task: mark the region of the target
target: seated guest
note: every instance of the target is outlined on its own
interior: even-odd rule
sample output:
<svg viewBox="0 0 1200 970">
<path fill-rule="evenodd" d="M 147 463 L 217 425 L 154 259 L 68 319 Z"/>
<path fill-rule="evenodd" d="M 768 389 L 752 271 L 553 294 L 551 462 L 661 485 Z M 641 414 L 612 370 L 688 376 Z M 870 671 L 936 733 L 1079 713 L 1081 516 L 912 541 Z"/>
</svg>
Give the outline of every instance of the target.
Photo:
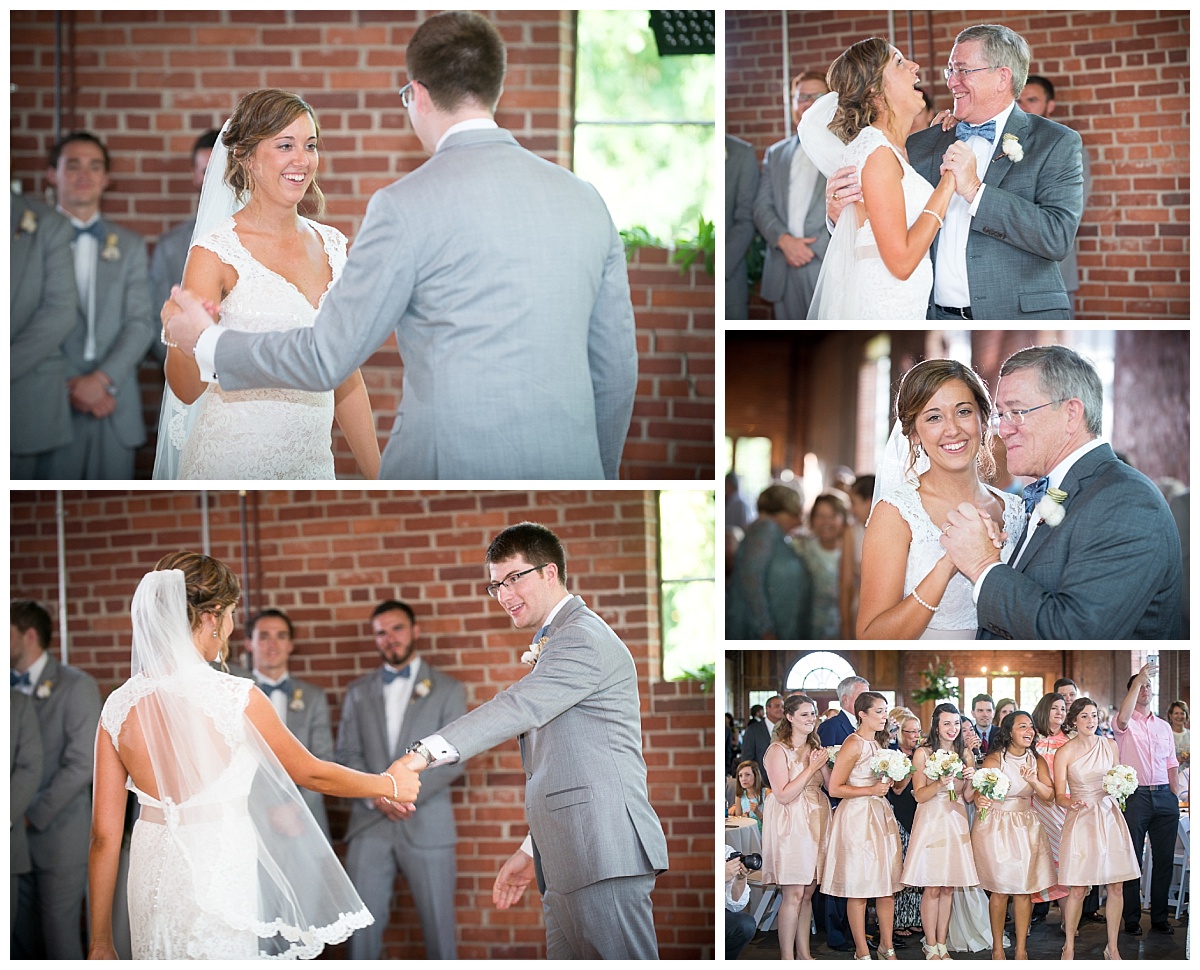
<svg viewBox="0 0 1200 970">
<path fill-rule="evenodd" d="M 758 762 L 754 761 L 743 761 L 738 766 L 736 776 L 735 798 L 729 812 L 731 817 L 754 817 L 761 827 L 763 816 L 763 804 L 771 789 L 765 787 Z"/>
</svg>

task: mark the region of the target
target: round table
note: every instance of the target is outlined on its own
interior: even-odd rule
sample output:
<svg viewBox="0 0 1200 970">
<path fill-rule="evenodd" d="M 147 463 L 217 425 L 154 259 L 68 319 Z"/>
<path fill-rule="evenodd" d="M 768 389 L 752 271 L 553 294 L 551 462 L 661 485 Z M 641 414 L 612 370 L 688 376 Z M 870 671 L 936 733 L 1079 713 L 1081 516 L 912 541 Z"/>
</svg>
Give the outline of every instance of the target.
<svg viewBox="0 0 1200 970">
<path fill-rule="evenodd" d="M 760 831 L 756 819 L 743 817 L 725 818 L 725 843 L 743 854 L 756 853 L 761 853 L 762 844 Z"/>
</svg>

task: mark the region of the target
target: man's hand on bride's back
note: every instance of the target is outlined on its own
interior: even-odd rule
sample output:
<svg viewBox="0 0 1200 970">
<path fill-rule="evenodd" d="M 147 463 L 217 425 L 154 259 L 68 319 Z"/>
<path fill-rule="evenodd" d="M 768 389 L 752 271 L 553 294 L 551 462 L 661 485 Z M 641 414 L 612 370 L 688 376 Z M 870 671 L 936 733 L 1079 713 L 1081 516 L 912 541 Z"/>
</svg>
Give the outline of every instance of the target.
<svg viewBox="0 0 1200 970">
<path fill-rule="evenodd" d="M 862 192 L 856 168 L 852 166 L 844 166 L 836 171 L 826 182 L 826 209 L 828 221 L 836 225 L 842 211 L 847 204 L 862 201 Z"/>
</svg>

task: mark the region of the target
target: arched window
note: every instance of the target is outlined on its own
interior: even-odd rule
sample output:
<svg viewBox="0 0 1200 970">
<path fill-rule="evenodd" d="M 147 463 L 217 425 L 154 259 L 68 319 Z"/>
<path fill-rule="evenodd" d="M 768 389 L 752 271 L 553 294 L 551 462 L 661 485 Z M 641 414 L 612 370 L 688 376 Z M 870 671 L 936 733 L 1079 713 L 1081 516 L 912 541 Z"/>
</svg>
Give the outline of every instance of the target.
<svg viewBox="0 0 1200 970">
<path fill-rule="evenodd" d="M 819 651 L 803 655 L 790 670 L 785 684 L 788 690 L 821 691 L 836 690 L 838 684 L 844 679 L 855 674 L 853 667 L 843 658 L 831 652 Z"/>
</svg>

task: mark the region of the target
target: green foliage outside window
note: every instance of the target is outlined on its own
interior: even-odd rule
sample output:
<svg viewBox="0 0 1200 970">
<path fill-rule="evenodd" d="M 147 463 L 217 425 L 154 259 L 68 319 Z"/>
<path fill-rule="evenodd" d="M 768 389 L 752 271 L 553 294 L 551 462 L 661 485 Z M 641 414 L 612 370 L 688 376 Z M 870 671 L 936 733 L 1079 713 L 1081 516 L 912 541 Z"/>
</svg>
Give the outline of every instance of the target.
<svg viewBox="0 0 1200 970">
<path fill-rule="evenodd" d="M 716 598 L 715 558 L 715 491 L 671 490 L 659 494 L 660 532 L 660 593 L 663 652 L 663 677 L 668 680 L 695 679 L 705 681 L 710 689 L 715 675 L 715 628 L 714 605 Z"/>
</svg>

